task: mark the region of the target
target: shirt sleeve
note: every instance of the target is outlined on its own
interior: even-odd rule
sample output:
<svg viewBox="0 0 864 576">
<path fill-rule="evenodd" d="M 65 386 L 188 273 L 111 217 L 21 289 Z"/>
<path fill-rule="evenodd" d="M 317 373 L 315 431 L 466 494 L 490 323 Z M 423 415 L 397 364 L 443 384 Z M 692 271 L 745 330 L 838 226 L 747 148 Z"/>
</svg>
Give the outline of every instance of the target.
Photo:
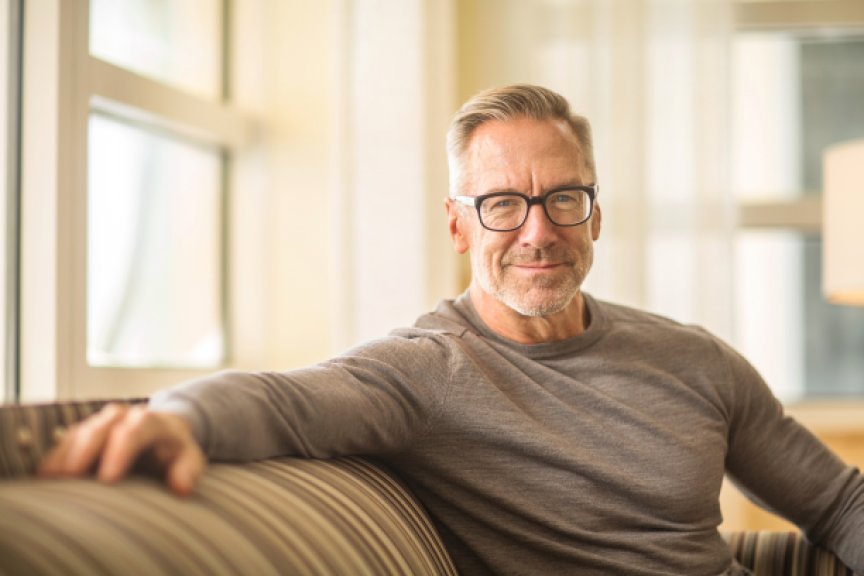
<svg viewBox="0 0 864 576">
<path fill-rule="evenodd" d="M 729 406 L 729 440 L 726 468 L 733 481 L 757 504 L 789 520 L 799 526 L 809 540 L 831 550 L 847 565 L 859 573 L 864 573 L 864 479 L 857 468 L 845 465 L 830 449 L 801 424 L 784 414 L 782 406 L 754 368 L 736 352 L 721 344 L 729 366 L 732 395 Z"/>
<path fill-rule="evenodd" d="M 342 455 L 380 455 L 396 453 L 405 449 L 422 434 L 439 409 L 450 382 L 450 356 L 445 337 L 417 337 L 389 336 L 357 347 L 331 360 L 306 368 L 282 372 L 250 372 L 226 371 L 156 393 L 150 400 L 149 410 L 177 413 L 189 420 L 196 438 L 210 459 L 231 461 L 263 459 L 281 455 L 326 458 Z"/>
</svg>

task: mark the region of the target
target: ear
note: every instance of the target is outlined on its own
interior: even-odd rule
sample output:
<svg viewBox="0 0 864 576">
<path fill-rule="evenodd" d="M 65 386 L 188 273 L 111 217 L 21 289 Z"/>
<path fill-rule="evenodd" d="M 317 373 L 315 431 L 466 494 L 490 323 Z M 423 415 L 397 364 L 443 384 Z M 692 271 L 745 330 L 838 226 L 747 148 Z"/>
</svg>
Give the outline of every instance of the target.
<svg viewBox="0 0 864 576">
<path fill-rule="evenodd" d="M 593 242 L 599 239 L 601 227 L 602 215 L 601 210 L 599 205 L 595 202 L 591 219 L 591 230 Z"/>
<path fill-rule="evenodd" d="M 448 229 L 455 249 L 458 254 L 463 254 L 469 249 L 469 245 L 466 227 L 467 222 L 464 222 L 460 208 L 452 198 L 446 198 L 445 203 L 448 219 Z"/>
</svg>

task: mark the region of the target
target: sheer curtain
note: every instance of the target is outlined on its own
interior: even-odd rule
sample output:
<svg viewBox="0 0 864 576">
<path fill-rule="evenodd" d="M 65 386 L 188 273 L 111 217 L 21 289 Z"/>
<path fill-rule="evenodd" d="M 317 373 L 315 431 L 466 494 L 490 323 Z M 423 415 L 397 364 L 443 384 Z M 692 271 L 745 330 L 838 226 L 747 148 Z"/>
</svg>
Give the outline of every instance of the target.
<svg viewBox="0 0 864 576">
<path fill-rule="evenodd" d="M 447 192 L 447 169 L 443 138 L 455 107 L 453 88 L 453 0 L 333 0 L 331 6 L 337 18 L 338 51 L 333 72 L 331 187 L 332 241 L 333 351 L 337 353 L 354 344 L 382 336 L 395 327 L 412 324 L 417 317 L 431 309 L 440 298 L 458 296 L 458 263 L 449 238 L 444 203 Z"/>
<path fill-rule="evenodd" d="M 474 47 L 473 56 L 461 66 L 463 96 L 488 86 L 513 82 L 533 82 L 557 90 L 570 100 L 576 111 L 589 117 L 593 123 L 601 193 L 598 201 L 603 211 L 603 229 L 595 250 L 595 265 L 584 288 L 598 297 L 652 311 L 684 322 L 701 324 L 727 340 L 732 337 L 732 240 L 734 209 L 728 189 L 729 42 L 733 27 L 731 2 L 725 0 L 472 0 L 463 13 L 460 47 Z"/>
</svg>

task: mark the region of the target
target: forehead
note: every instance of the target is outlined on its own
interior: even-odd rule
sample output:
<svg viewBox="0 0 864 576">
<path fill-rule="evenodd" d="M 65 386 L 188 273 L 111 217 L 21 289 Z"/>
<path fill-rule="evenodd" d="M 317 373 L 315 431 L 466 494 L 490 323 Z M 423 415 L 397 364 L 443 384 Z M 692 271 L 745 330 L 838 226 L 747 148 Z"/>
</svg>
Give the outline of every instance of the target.
<svg viewBox="0 0 864 576">
<path fill-rule="evenodd" d="M 583 159 L 579 142 L 569 125 L 562 120 L 538 120 L 527 118 L 519 118 L 508 122 L 490 121 L 480 126 L 472 136 L 467 152 L 468 157 L 469 179 L 479 194 L 494 188 L 532 189 L 538 187 L 542 189 L 576 181 L 583 184 L 589 184 L 582 179 L 585 174 Z"/>
</svg>

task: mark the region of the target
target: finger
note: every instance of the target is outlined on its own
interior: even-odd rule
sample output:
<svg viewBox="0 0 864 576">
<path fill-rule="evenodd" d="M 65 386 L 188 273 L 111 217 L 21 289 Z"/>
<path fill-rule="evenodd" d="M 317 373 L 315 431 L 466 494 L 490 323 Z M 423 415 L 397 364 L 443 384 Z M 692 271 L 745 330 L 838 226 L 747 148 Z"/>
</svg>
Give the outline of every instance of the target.
<svg viewBox="0 0 864 576">
<path fill-rule="evenodd" d="M 37 475 L 44 476 L 53 476 L 61 474 L 62 466 L 69 448 L 72 444 L 74 436 L 77 430 L 78 425 L 73 425 L 68 428 L 66 432 L 60 439 L 41 459 L 37 465 L 36 471 Z"/>
<path fill-rule="evenodd" d="M 194 491 L 201 476 L 206 468 L 206 459 L 194 440 L 182 449 L 174 460 L 169 466 L 166 473 L 166 481 L 169 487 L 177 494 L 181 496 L 187 496 Z"/>
<path fill-rule="evenodd" d="M 37 469 L 38 474 L 46 476 L 81 474 L 89 470 L 101 449 L 108 431 L 125 413 L 126 407 L 115 405 L 108 405 L 99 412 L 85 420 L 70 427 L 58 443 L 42 458 Z"/>
<path fill-rule="evenodd" d="M 89 471 L 100 454 L 112 429 L 125 418 L 128 412 L 128 407 L 114 404 L 107 406 L 93 417 L 82 422 L 71 436 L 69 444 L 59 473 L 67 475 L 82 475 Z"/>
<path fill-rule="evenodd" d="M 137 406 L 130 409 L 126 418 L 112 429 L 106 440 L 98 473 L 99 480 L 106 482 L 113 482 L 126 475 L 134 462 L 143 451 L 153 446 L 159 434 L 158 422 L 154 419 L 153 414 L 147 412 L 145 407 Z"/>
</svg>

